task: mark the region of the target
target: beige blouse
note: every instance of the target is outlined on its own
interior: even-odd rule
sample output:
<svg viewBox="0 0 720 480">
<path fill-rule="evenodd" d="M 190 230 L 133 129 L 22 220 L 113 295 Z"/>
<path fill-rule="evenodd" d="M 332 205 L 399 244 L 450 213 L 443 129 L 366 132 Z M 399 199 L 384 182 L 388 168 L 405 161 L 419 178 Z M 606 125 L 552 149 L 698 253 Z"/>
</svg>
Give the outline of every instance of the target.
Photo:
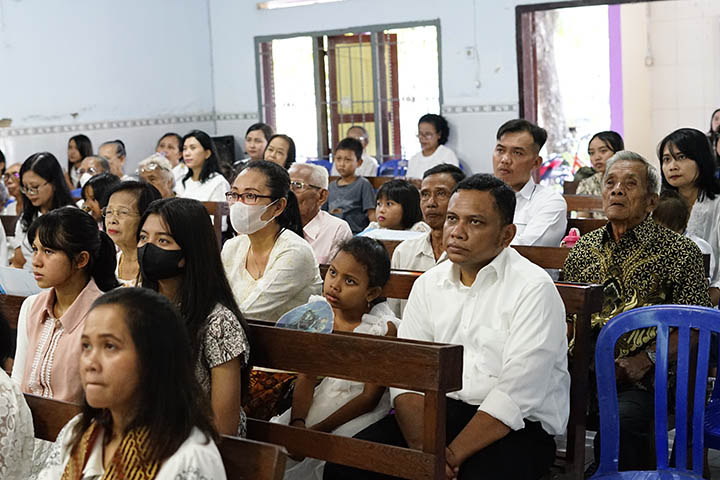
<svg viewBox="0 0 720 480">
<path fill-rule="evenodd" d="M 284 230 L 278 237 L 272 250 L 262 277 L 254 279 L 246 269 L 246 261 L 251 241 L 247 235 L 240 235 L 226 242 L 222 251 L 222 262 L 236 300 L 242 313 L 246 318 L 276 322 L 283 314 L 296 307 L 307 303 L 309 296 L 321 294 L 322 284 L 317 261 L 312 249 L 308 242 L 289 230 Z"/>
</svg>

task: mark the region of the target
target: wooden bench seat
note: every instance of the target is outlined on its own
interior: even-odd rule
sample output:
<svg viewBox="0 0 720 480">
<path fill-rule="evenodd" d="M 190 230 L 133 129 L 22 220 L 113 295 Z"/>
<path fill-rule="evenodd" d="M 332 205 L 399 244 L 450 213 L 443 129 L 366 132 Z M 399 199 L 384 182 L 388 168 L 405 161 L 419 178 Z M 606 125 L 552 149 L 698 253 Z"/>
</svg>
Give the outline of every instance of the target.
<svg viewBox="0 0 720 480">
<path fill-rule="evenodd" d="M 445 465 L 445 448 L 446 394 L 462 388 L 462 346 L 436 344 L 425 342 L 348 333 L 320 334 L 279 328 L 250 321 L 254 366 L 324 377 L 333 377 L 424 392 L 424 439 L 422 451 L 381 444 L 248 418 L 248 437 L 285 446 L 292 453 L 406 478 L 421 479 L 443 478 Z"/>
<path fill-rule="evenodd" d="M 256 479 L 271 480 L 279 480 L 283 478 L 286 460 L 285 450 L 275 445 L 235 437 L 223 436 L 218 448 L 222 457 L 228 480 L 252 480 Z M 70 419 L 80 413 L 80 406 L 70 403 L 58 401 L 32 395 L 25 394 L 25 399 L 32 413 L 35 437 L 43 440 L 54 441 L 62 428 Z"/>
</svg>

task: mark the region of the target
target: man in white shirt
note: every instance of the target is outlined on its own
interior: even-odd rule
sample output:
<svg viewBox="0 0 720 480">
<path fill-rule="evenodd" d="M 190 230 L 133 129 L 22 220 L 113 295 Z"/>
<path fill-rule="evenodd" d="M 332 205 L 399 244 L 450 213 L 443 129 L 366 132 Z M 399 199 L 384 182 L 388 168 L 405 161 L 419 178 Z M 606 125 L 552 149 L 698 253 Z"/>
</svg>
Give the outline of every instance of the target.
<svg viewBox="0 0 720 480">
<path fill-rule="evenodd" d="M 465 178 L 465 174 L 459 167 L 449 164 L 441 164 L 424 171 L 420 192 L 420 204 L 425 223 L 430 226 L 431 231 L 417 238 L 404 241 L 397 246 L 392 255 L 391 268 L 396 269 L 422 271 L 428 270 L 437 264 L 445 250 L 443 242 L 443 228 L 449 200 L 456 185 Z M 398 299 L 388 299 L 388 304 L 398 318 L 401 318 L 407 301 Z"/>
<path fill-rule="evenodd" d="M 346 131 L 346 137 L 351 137 L 360 141 L 363 147 L 362 161 L 355 171 L 355 176 L 376 176 L 378 168 L 378 161 L 367 153 L 367 148 L 369 140 L 369 136 L 367 131 L 363 126 L 357 125 L 353 125 Z M 331 175 L 336 176 L 340 176 L 333 162 Z"/>
<path fill-rule="evenodd" d="M 344 220 L 321 210 L 321 206 L 325 203 L 328 197 L 328 185 L 329 181 L 327 170 L 321 166 L 310 164 L 294 163 L 289 170 L 291 182 L 291 187 L 297 198 L 303 226 L 304 237 L 312 247 L 319 264 L 329 264 L 337 251 L 340 244 L 353 237 L 349 224 Z"/>
<path fill-rule="evenodd" d="M 474 479 L 478 478 L 523 480 L 540 478 L 549 469 L 555 458 L 554 435 L 563 433 L 567 425 L 570 381 L 567 369 L 567 347 L 564 304 L 548 274 L 508 247 L 517 231 L 512 222 L 516 196 L 507 185 L 492 176 L 479 174 L 459 182 L 449 202 L 443 234 L 450 262 L 443 262 L 422 275 L 414 284 L 397 337 L 464 345 L 463 388 L 447 395 L 446 478 Z M 396 412 L 359 433 L 355 438 L 421 449 L 423 441 L 423 395 L 393 388 L 391 394 Z M 378 478 L 372 474 L 327 463 L 324 478 Z"/>
<path fill-rule="evenodd" d="M 549 188 L 535 183 L 531 176 L 531 172 L 543 163 L 539 153 L 547 138 L 547 131 L 524 119 L 514 119 L 503 124 L 499 129 L 496 136 L 497 142 L 493 154 L 493 167 L 494 175 L 512 187 L 516 193 L 517 203 L 513 222 L 518 230 L 512 245 L 544 246 L 559 246 L 565 234 L 567 223 L 567 205 L 562 195 L 553 191 Z"/>
</svg>

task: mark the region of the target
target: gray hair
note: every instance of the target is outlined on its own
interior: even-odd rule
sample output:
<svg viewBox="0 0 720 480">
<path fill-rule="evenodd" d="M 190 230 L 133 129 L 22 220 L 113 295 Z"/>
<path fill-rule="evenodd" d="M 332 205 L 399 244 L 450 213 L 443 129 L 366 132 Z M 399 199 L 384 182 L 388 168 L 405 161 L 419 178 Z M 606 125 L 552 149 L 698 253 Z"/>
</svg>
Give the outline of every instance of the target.
<svg viewBox="0 0 720 480">
<path fill-rule="evenodd" d="M 144 167 L 150 163 L 155 163 L 164 173 L 164 174 L 168 179 L 172 179 L 172 185 L 174 189 L 175 183 L 175 179 L 172 170 L 172 166 L 169 160 L 163 155 L 158 153 L 155 153 L 150 156 L 140 161 L 138 165 L 137 171 L 138 175 Z"/>
<path fill-rule="evenodd" d="M 659 194 L 660 190 L 660 176 L 656 167 L 649 163 L 644 157 L 637 153 L 627 150 L 622 150 L 617 152 L 608 160 L 602 180 L 604 182 L 613 164 L 619 161 L 629 161 L 643 164 L 646 168 L 648 193 L 653 194 Z"/>
<path fill-rule="evenodd" d="M 327 169 L 321 166 L 309 163 L 295 163 L 289 168 L 289 173 L 303 169 L 310 169 L 310 175 L 309 180 L 312 185 L 325 189 L 328 189 L 329 181 L 329 175 Z"/>
</svg>

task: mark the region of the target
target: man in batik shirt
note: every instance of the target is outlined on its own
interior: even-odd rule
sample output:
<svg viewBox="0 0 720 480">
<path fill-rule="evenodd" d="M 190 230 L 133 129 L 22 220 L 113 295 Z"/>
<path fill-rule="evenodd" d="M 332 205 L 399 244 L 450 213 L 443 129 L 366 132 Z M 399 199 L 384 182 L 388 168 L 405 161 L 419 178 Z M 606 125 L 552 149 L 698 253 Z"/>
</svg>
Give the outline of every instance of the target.
<svg viewBox="0 0 720 480">
<path fill-rule="evenodd" d="M 621 150 L 610 159 L 602 183 L 603 209 L 609 221 L 607 225 L 583 236 L 570 252 L 565 263 L 564 278 L 569 281 L 596 283 L 604 286 L 603 310 L 592 317 L 592 352 L 600 329 L 615 315 L 637 307 L 662 304 L 710 305 L 701 252 L 694 242 L 653 222 L 649 215 L 657 204 L 660 181 L 657 170 L 638 154 Z M 654 398 L 653 387 L 655 355 L 655 329 L 647 328 L 629 332 L 618 341 L 616 349 L 616 367 L 620 422 L 620 470 L 652 470 L 655 464 L 654 435 L 652 428 Z M 592 371 L 590 417 L 597 414 L 596 382 Z M 599 434 L 595 440 L 595 459 L 599 461 Z"/>
</svg>

